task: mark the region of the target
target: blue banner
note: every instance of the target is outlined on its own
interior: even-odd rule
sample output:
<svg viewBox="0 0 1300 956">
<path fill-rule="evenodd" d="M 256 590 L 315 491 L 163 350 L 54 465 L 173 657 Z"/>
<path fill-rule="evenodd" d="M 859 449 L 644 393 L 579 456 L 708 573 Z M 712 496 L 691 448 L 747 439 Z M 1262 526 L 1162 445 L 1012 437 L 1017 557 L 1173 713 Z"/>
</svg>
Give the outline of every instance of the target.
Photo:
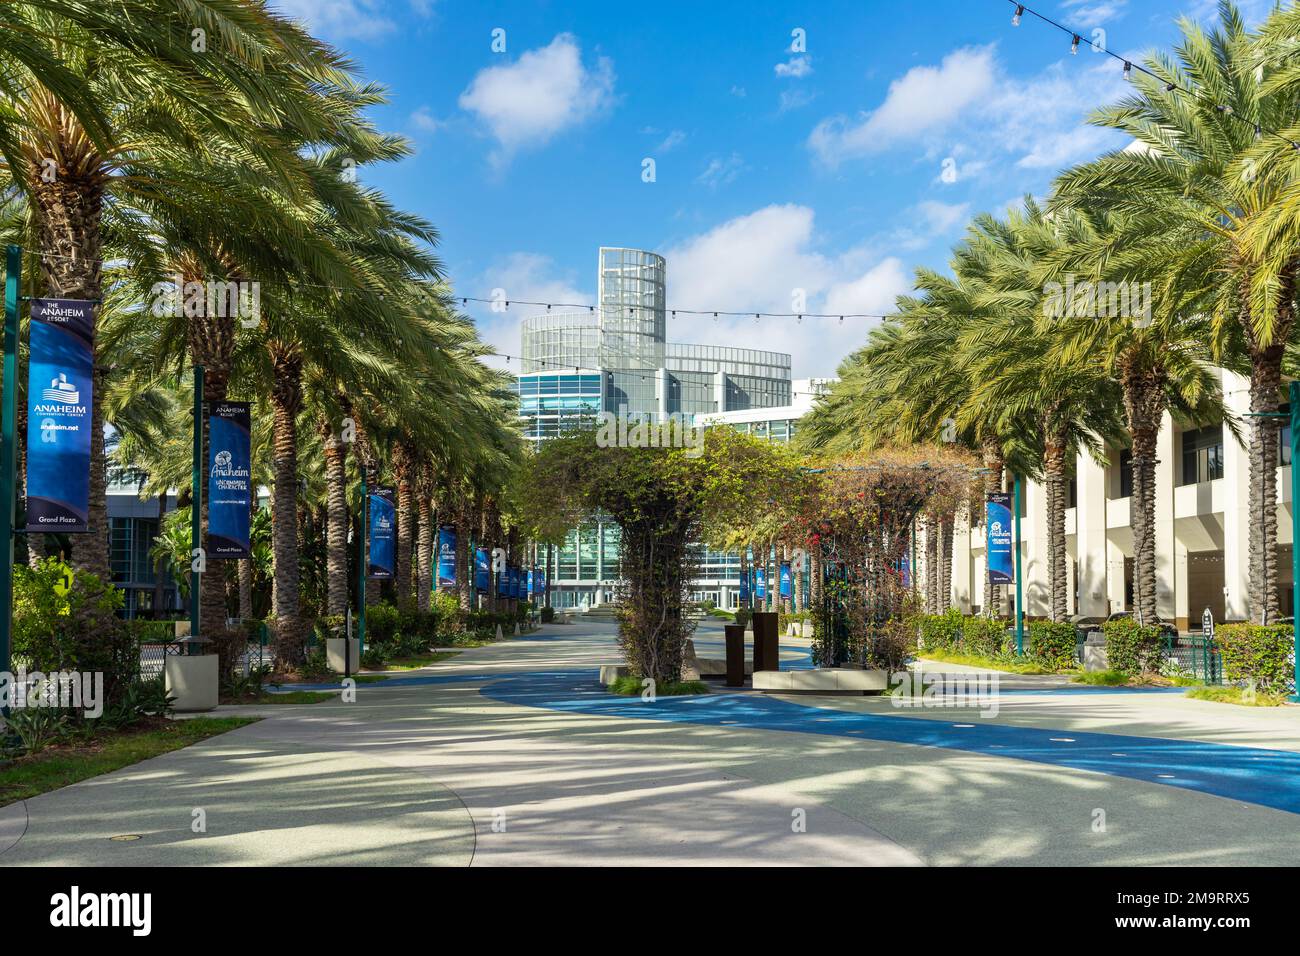
<svg viewBox="0 0 1300 956">
<path fill-rule="evenodd" d="M 453 590 L 456 586 L 456 550 L 457 542 L 456 531 L 450 527 L 439 527 L 438 532 L 437 580 L 437 590 Z"/>
<path fill-rule="evenodd" d="M 779 570 L 779 595 L 784 598 L 789 598 L 792 594 L 792 582 L 791 565 L 788 563 L 781 563 Z"/>
<path fill-rule="evenodd" d="M 512 565 L 509 569 L 510 578 L 509 587 L 509 597 L 516 600 L 521 597 L 520 590 L 520 568 Z"/>
<path fill-rule="evenodd" d="M 375 489 L 370 495 L 368 578 L 378 580 L 393 579 L 395 571 L 395 491 L 392 487 Z"/>
<path fill-rule="evenodd" d="M 535 582 L 535 578 L 536 570 L 530 568 L 527 572 L 526 582 L 527 594 L 528 598 L 531 600 L 534 594 Z"/>
<path fill-rule="evenodd" d="M 88 531 L 90 456 L 92 427 L 95 303 L 83 300 L 57 299 L 32 299 L 30 313 L 27 449 L 27 531 L 32 532 L 71 533 Z"/>
<path fill-rule="evenodd" d="M 504 598 L 509 597 L 509 571 L 508 567 L 504 567 L 496 572 L 497 588 L 497 596 Z"/>
<path fill-rule="evenodd" d="M 535 596 L 538 601 L 544 601 L 546 592 L 546 577 L 544 569 L 535 571 Z"/>
<path fill-rule="evenodd" d="M 475 552 L 475 587 L 477 591 L 485 593 L 489 590 L 489 556 L 486 549 L 478 548 Z"/>
<path fill-rule="evenodd" d="M 748 603 L 750 595 L 750 584 L 749 579 L 752 573 L 752 568 L 747 568 L 740 574 L 738 598 L 740 605 L 744 606 Z"/>
<path fill-rule="evenodd" d="M 993 492 L 986 495 L 986 526 L 987 534 L 986 551 L 989 580 L 993 585 L 1014 584 L 1012 494 L 1005 492 Z"/>
<path fill-rule="evenodd" d="M 766 570 L 763 566 L 756 569 L 755 576 L 756 585 L 755 594 L 757 598 L 766 598 Z"/>
<path fill-rule="evenodd" d="M 208 462 L 209 468 L 207 557 L 218 559 L 240 559 L 250 557 L 250 512 L 252 491 L 250 453 L 250 404 L 242 402 L 220 402 L 211 407 L 208 413 Z"/>
</svg>

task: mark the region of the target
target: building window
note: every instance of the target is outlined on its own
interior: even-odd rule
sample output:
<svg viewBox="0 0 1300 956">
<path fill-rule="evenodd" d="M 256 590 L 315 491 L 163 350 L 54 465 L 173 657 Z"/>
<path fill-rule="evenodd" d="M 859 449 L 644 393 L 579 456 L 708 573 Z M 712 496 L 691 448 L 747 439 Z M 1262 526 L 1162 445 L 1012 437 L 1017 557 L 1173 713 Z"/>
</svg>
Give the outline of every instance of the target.
<svg viewBox="0 0 1300 956">
<path fill-rule="evenodd" d="M 1125 450 L 1121 451 L 1119 460 L 1120 498 L 1131 497 L 1133 492 L 1133 481 L 1132 458 L 1131 450 Z"/>
<path fill-rule="evenodd" d="M 1216 480 L 1223 477 L 1223 446 L 1222 425 L 1217 425 L 1188 431 L 1182 432 L 1182 472 L 1179 484 L 1185 485 Z"/>
</svg>

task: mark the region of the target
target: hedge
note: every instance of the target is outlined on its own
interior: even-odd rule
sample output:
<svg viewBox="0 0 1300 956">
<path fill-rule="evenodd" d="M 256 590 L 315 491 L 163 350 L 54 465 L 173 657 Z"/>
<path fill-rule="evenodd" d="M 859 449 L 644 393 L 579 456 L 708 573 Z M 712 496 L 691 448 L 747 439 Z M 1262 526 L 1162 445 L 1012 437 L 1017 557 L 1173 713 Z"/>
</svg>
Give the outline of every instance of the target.
<svg viewBox="0 0 1300 956">
<path fill-rule="evenodd" d="M 1247 683 L 1253 681 L 1257 688 L 1269 693 L 1290 693 L 1294 676 L 1294 631 L 1291 625 L 1261 625 L 1245 623 L 1219 624 L 1215 633 L 1223 664 L 1225 681 Z"/>
<path fill-rule="evenodd" d="M 1076 663 L 1076 649 L 1077 639 L 1075 626 L 1068 622 L 1032 621 L 1028 625 L 1028 633 L 1031 657 L 1044 666 L 1057 671 L 1073 667 Z"/>
<path fill-rule="evenodd" d="M 920 620 L 920 630 L 921 646 L 923 650 L 956 650 L 961 642 L 963 621 L 960 611 L 951 607 L 943 614 L 922 616 Z"/>
<path fill-rule="evenodd" d="M 1108 667 L 1113 670 L 1128 674 L 1160 673 L 1162 660 L 1161 634 L 1159 627 L 1152 625 L 1139 625 L 1134 618 L 1126 617 L 1106 621 L 1103 625 L 1103 632 L 1106 638 Z"/>
</svg>

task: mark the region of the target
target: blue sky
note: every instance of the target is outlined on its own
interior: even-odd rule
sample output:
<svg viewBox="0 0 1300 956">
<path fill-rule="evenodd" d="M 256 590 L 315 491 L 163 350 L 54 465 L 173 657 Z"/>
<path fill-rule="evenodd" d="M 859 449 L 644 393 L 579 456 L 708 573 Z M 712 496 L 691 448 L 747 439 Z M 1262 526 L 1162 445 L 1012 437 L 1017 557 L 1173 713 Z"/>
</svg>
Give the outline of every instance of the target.
<svg viewBox="0 0 1300 956">
<path fill-rule="evenodd" d="M 380 127 L 409 136 L 415 149 L 410 159 L 363 174 L 405 208 L 431 219 L 442 232 L 440 252 L 453 286 L 463 295 L 580 303 L 594 302 L 599 245 L 646 247 L 667 256 L 668 306 L 682 309 L 791 311 L 801 289 L 809 312 L 882 312 L 909 287 L 916 266 L 942 267 L 971 214 L 1003 208 L 1026 193 L 1043 194 L 1057 170 L 1125 142 L 1083 122 L 1090 109 L 1124 94 L 1119 64 L 1088 49 L 1095 29 L 1105 46 L 1132 60 L 1175 43 L 1180 13 L 1208 22 L 1215 14 L 1212 0 L 1069 0 L 1028 4 L 1080 31 L 1086 42 L 1070 56 L 1068 38 L 1029 17 L 1012 28 L 1013 5 L 1003 0 L 781 3 L 454 2 L 450 0 L 271 0 L 356 59 L 367 77 L 388 87 L 391 102 L 373 113 Z M 871 320 L 713 319 L 683 316 L 668 323 L 671 339 L 793 352 L 795 377 L 832 374 L 843 357 L 862 343 Z M 504 314 L 471 308 L 485 338 L 504 352 L 519 353 L 518 320 L 538 310 L 514 307 Z M 1251 0 L 1242 7 L 1251 18 L 1263 15 L 1267 0 Z M 645 160 L 654 160 L 654 182 L 644 182 Z"/>
</svg>

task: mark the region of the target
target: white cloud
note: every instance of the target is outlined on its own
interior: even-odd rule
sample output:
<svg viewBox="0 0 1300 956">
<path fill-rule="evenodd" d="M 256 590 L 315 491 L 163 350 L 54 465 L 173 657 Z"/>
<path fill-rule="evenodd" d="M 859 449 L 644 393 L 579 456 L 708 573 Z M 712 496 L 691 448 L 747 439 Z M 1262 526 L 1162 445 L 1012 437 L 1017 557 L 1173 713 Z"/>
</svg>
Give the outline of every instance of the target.
<svg viewBox="0 0 1300 956">
<path fill-rule="evenodd" d="M 475 291 L 469 294 L 490 296 L 495 289 L 501 289 L 505 300 L 513 302 L 527 301 L 557 304 L 556 311 L 563 311 L 558 304 L 595 305 L 595 295 L 580 289 L 570 276 L 557 273 L 554 261 L 546 255 L 522 250 L 507 255 L 482 272 L 472 287 Z M 520 322 L 525 318 L 546 312 L 545 306 L 526 306 L 513 304 L 504 312 L 493 312 L 489 304 L 476 303 L 469 309 L 479 328 L 481 338 L 492 345 L 495 351 L 517 357 L 521 350 Z M 500 357 L 488 357 L 485 361 L 494 367 L 506 368 L 517 373 L 521 369 L 518 361 L 507 362 Z"/>
<path fill-rule="evenodd" d="M 901 261 L 891 256 L 866 264 L 859 251 L 829 257 L 815 250 L 814 211 L 805 205 L 772 205 L 728 221 L 665 249 L 669 305 L 689 309 L 752 309 L 762 312 L 794 313 L 796 290 L 803 290 L 807 313 L 883 313 L 890 310 L 896 297 L 912 288 Z M 835 319 L 764 319 L 690 316 L 669 323 L 670 340 L 748 347 L 791 353 L 796 377 L 833 374 L 840 361 L 863 342 L 874 320 L 846 319 L 842 325 Z"/>
<path fill-rule="evenodd" d="M 474 114 L 500 145 L 493 155 L 493 164 L 504 165 L 518 150 L 543 145 L 559 132 L 581 124 L 609 107 L 613 103 L 614 75 L 611 60 L 599 56 L 591 68 L 584 66 L 576 38 L 570 34 L 560 34 L 547 46 L 525 52 L 515 63 L 485 68 L 476 75 L 458 101 L 461 108 Z"/>
<path fill-rule="evenodd" d="M 777 76 L 797 78 L 802 78 L 812 73 L 811 57 L 804 55 L 797 55 L 784 62 L 778 63 L 773 67 Z"/>
<path fill-rule="evenodd" d="M 427 106 L 421 106 L 410 115 L 410 124 L 420 131 L 432 133 L 436 132 L 445 126 L 444 122 L 434 117 Z"/>
<path fill-rule="evenodd" d="M 994 84 L 995 66 L 991 47 L 959 49 L 947 55 L 939 66 L 917 66 L 892 82 L 884 102 L 875 110 L 863 115 L 855 122 L 841 115 L 823 120 L 813 131 L 808 143 L 823 162 L 833 166 L 846 159 L 884 151 L 897 143 L 953 123 L 963 112 L 988 95 Z"/>
<path fill-rule="evenodd" d="M 1128 0 L 1063 0 L 1062 4 L 1069 12 L 1069 22 L 1088 28 L 1124 14 Z"/>
<path fill-rule="evenodd" d="M 938 237 L 948 234 L 956 228 L 965 224 L 970 214 L 970 203 L 946 203 L 934 200 L 923 200 L 909 210 L 908 223 L 896 230 L 889 240 L 891 246 L 912 250 L 922 248 Z"/>
<path fill-rule="evenodd" d="M 686 135 L 682 130 L 673 129 L 655 149 L 656 153 L 664 153 L 670 151 L 685 141 Z"/>
<path fill-rule="evenodd" d="M 274 0 L 272 6 L 285 16 L 303 23 L 314 33 L 332 39 L 350 38 L 364 40 L 374 40 L 393 32 L 397 25 L 384 14 L 386 5 L 385 0 Z"/>
<path fill-rule="evenodd" d="M 817 159 L 829 166 L 906 146 L 921 150 L 926 157 L 963 157 L 957 168 L 959 179 L 979 175 L 981 170 L 1005 168 L 1007 155 L 1019 167 L 1055 170 L 1119 144 L 1115 133 L 1087 125 L 1087 116 L 1092 110 L 1119 97 L 1126 88 L 1119 69 L 1108 58 L 1090 65 L 1068 55 L 1030 78 L 1009 76 L 1000 66 L 990 46 L 952 51 L 936 66 L 917 66 L 892 83 L 882 105 L 852 121 L 843 115 L 826 118 L 813 130 L 807 143 Z"/>
<path fill-rule="evenodd" d="M 738 154 L 733 153 L 728 157 L 724 158 L 716 157 L 712 158 L 701 173 L 696 179 L 697 183 L 704 185 L 711 189 L 715 189 L 719 186 L 730 184 L 745 168 L 743 160 Z"/>
<path fill-rule="evenodd" d="M 779 100 L 779 112 L 784 113 L 810 104 L 815 99 L 816 94 L 801 88 L 796 88 L 781 92 Z"/>
</svg>

